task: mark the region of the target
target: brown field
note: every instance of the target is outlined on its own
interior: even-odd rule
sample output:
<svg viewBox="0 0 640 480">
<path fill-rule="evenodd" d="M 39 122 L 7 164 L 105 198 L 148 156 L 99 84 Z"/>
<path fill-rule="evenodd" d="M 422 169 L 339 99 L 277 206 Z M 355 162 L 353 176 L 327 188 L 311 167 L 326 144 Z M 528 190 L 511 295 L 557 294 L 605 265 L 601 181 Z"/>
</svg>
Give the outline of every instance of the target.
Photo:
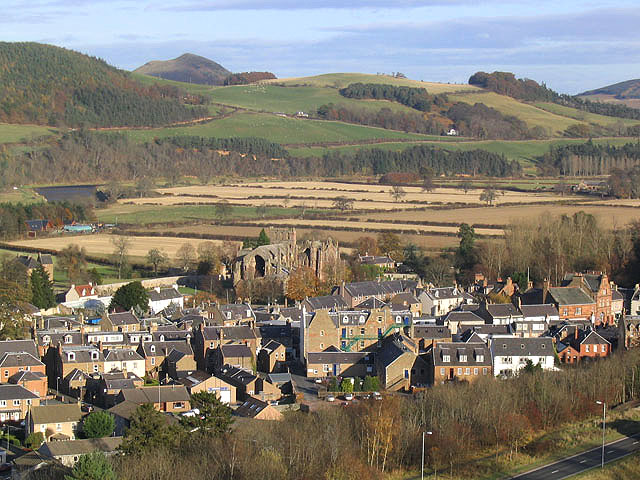
<svg viewBox="0 0 640 480">
<path fill-rule="evenodd" d="M 44 238 L 33 240 L 24 240 L 8 242 L 13 245 L 54 250 L 59 251 L 70 245 L 75 244 L 85 248 L 89 255 L 99 257 L 106 257 L 113 253 L 114 247 L 111 241 L 115 236 L 106 234 L 98 234 L 96 235 L 66 236 L 54 238 Z M 129 255 L 138 259 L 145 257 L 148 251 L 152 248 L 157 248 L 163 251 L 171 258 L 176 258 L 176 251 L 185 243 L 192 243 L 196 249 L 199 244 L 208 240 L 178 238 L 180 237 L 143 237 L 127 236 L 130 242 Z M 215 243 L 223 243 L 216 240 Z"/>
<path fill-rule="evenodd" d="M 520 219 L 535 219 L 544 214 L 559 215 L 572 215 L 577 212 L 582 211 L 593 215 L 601 222 L 603 226 L 611 228 L 623 226 L 635 220 L 640 220 L 640 209 L 629 207 L 621 207 L 588 204 L 584 205 L 539 205 L 492 207 L 480 207 L 445 209 L 438 210 L 432 209 L 413 211 L 400 211 L 385 213 L 366 213 L 357 216 L 360 220 L 399 221 L 405 220 L 418 221 L 495 225 L 506 225 Z"/>
<path fill-rule="evenodd" d="M 401 230 L 418 234 L 423 233 L 446 233 L 455 234 L 460 229 L 456 226 L 440 226 L 403 224 L 399 223 L 373 222 L 355 222 L 331 220 L 299 219 L 278 219 L 267 221 L 271 226 L 283 225 L 304 226 L 319 229 L 324 227 L 339 228 L 359 228 L 363 233 L 369 230 Z M 504 234 L 503 229 L 476 228 L 475 233 L 482 235 L 490 235 L 499 236 Z M 256 224 L 263 225 L 264 221 L 254 221 Z M 331 230 L 326 233 L 331 234 Z"/>
<path fill-rule="evenodd" d="M 385 205 L 391 204 L 404 207 L 415 202 L 482 204 L 479 198 L 481 193 L 480 189 L 471 190 L 466 194 L 459 189 L 451 188 L 437 188 L 432 192 L 423 192 L 420 187 L 403 187 L 406 194 L 401 201 L 394 203 L 391 195 L 392 187 L 378 184 L 359 184 L 355 185 L 335 182 L 308 182 L 271 182 L 216 186 L 212 185 L 167 188 L 157 190 L 162 193 L 191 196 L 198 195 L 214 195 L 220 199 L 245 201 L 249 197 L 254 196 L 302 197 L 310 199 L 323 199 L 329 201 L 341 196 L 345 196 L 355 201 L 380 202 Z M 496 204 L 511 203 L 555 202 L 569 199 L 552 193 L 534 193 L 506 192 L 497 194 Z M 161 196 L 156 202 L 160 202 L 165 199 Z"/>
<path fill-rule="evenodd" d="M 263 225 L 256 225 L 255 227 L 241 226 L 197 225 L 150 229 L 150 231 L 158 231 L 176 233 L 206 234 L 210 235 L 248 237 L 257 237 L 262 227 L 270 224 L 266 223 Z M 340 242 L 351 243 L 356 242 L 361 236 L 377 236 L 375 232 L 342 231 L 324 230 L 321 228 L 306 228 L 302 226 L 296 228 L 298 239 L 311 238 L 319 239 L 321 238 L 330 237 Z M 410 242 L 429 250 L 438 251 L 446 248 L 458 246 L 459 241 L 457 237 L 440 235 L 416 234 L 402 234 L 403 241 Z"/>
</svg>

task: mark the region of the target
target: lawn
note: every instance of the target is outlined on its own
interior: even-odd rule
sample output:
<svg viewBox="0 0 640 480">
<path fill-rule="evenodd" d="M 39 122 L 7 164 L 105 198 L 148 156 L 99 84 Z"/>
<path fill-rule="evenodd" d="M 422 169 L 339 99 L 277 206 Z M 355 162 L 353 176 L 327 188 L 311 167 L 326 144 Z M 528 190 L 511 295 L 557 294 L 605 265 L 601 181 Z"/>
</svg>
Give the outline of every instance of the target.
<svg viewBox="0 0 640 480">
<path fill-rule="evenodd" d="M 57 134 L 59 130 L 46 126 L 29 125 L 7 124 L 0 124 L 0 143 L 22 143 L 41 136 L 49 136 Z"/>
<path fill-rule="evenodd" d="M 247 113 L 239 113 L 229 117 L 202 124 L 185 127 L 174 127 L 139 130 L 121 130 L 133 139 L 141 142 L 150 141 L 158 137 L 189 135 L 220 138 L 241 137 L 256 137 L 265 138 L 276 143 L 289 144 L 323 143 L 328 142 L 353 142 L 378 139 L 413 140 L 429 138 L 423 135 L 387 130 L 379 128 L 348 124 L 340 122 L 287 118 L 269 114 Z"/>
</svg>

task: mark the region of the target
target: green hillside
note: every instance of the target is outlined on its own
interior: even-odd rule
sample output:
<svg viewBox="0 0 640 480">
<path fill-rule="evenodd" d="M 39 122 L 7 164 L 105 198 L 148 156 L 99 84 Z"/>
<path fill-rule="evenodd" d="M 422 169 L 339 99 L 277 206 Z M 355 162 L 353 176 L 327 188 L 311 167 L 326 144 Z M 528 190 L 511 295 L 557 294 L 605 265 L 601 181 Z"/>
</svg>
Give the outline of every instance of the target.
<svg viewBox="0 0 640 480">
<path fill-rule="evenodd" d="M 579 96 L 608 95 L 612 95 L 619 99 L 640 99 L 640 79 L 635 79 L 617 83 L 615 84 L 592 90 L 579 94 Z"/>
<path fill-rule="evenodd" d="M 135 70 L 136 73 L 144 74 L 169 80 L 206 85 L 222 85 L 224 81 L 231 73 L 221 65 L 204 57 L 188 53 L 185 53 L 179 57 L 171 60 L 163 61 L 151 61 L 140 67 Z"/>
<path fill-rule="evenodd" d="M 59 47 L 35 43 L 11 43 L 1 42 L 0 47 L 0 122 L 15 124 L 32 124 L 58 126 L 143 126 L 164 125 L 191 120 L 207 115 L 206 109 L 183 105 L 181 92 L 175 87 L 147 87 L 133 80 L 128 72 L 117 69 L 98 59 Z"/>
</svg>

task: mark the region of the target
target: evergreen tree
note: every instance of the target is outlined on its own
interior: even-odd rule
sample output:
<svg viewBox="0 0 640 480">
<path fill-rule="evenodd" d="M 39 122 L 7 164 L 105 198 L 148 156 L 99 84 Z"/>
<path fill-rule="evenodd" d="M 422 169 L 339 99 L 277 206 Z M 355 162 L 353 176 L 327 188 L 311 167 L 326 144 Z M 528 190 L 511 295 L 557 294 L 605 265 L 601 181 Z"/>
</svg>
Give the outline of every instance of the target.
<svg viewBox="0 0 640 480">
<path fill-rule="evenodd" d="M 135 281 L 121 287 L 117 290 L 111 300 L 110 309 L 118 307 L 124 310 L 129 310 L 133 308 L 137 308 L 146 312 L 149 308 L 149 298 L 147 293 L 140 281 Z"/>
<path fill-rule="evenodd" d="M 32 271 L 31 278 L 32 303 L 39 308 L 44 309 L 50 308 L 56 305 L 55 296 L 53 290 L 53 284 L 48 274 L 44 269 L 42 264 Z"/>
<path fill-rule="evenodd" d="M 260 232 L 260 233 L 257 239 L 257 243 L 256 246 L 269 245 L 271 242 L 264 229 L 264 227 Z"/>
<path fill-rule="evenodd" d="M 184 432 L 181 428 L 174 425 L 169 425 L 169 419 L 163 414 L 155 409 L 152 404 L 143 404 L 137 408 L 130 418 L 130 427 L 126 430 L 120 450 L 129 455 L 140 455 L 150 449 L 165 447 L 170 447 L 179 444 L 182 438 L 181 432 Z"/>
<path fill-rule="evenodd" d="M 82 455 L 74 466 L 70 475 L 65 475 L 65 480 L 116 480 L 117 477 L 112 466 L 103 452 L 94 452 L 92 453 Z"/>
<path fill-rule="evenodd" d="M 87 438 L 100 438 L 109 436 L 113 433 L 115 426 L 115 422 L 112 415 L 103 411 L 99 411 L 89 414 L 85 419 L 83 425 L 83 432 Z"/>
<path fill-rule="evenodd" d="M 191 407 L 199 410 L 199 414 L 194 416 L 182 416 L 181 423 L 189 432 L 195 429 L 202 434 L 215 436 L 227 432 L 233 421 L 231 415 L 231 409 L 220 401 L 216 394 L 202 391 L 191 395 Z"/>
</svg>

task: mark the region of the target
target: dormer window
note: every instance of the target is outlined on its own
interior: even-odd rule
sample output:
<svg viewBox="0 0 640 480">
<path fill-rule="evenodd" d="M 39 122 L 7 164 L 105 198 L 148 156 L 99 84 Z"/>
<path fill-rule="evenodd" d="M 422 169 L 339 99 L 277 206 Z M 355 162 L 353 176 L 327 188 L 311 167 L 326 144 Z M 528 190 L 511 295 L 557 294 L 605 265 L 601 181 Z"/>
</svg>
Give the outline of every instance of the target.
<svg viewBox="0 0 640 480">
<path fill-rule="evenodd" d="M 476 362 L 479 363 L 484 362 L 484 355 L 482 354 L 477 354 L 476 357 Z"/>
<path fill-rule="evenodd" d="M 361 324 L 365 323 L 365 316 L 363 315 L 362 314 L 359 318 L 359 323 Z"/>
<path fill-rule="evenodd" d="M 448 354 L 443 354 L 442 359 L 442 361 L 446 363 L 450 362 L 450 355 Z"/>
<path fill-rule="evenodd" d="M 66 335 L 64 338 L 64 343 L 67 344 L 71 344 L 73 340 L 72 336 L 70 335 Z"/>
<path fill-rule="evenodd" d="M 463 353 L 461 353 L 460 355 L 459 353 L 459 358 L 460 362 L 467 362 L 467 355 Z"/>
<path fill-rule="evenodd" d="M 545 349 L 546 347 L 546 345 L 545 344 L 541 344 L 541 349 Z"/>
<path fill-rule="evenodd" d="M 246 317 L 249 318 L 251 317 L 251 310 L 247 310 L 246 313 Z"/>
<path fill-rule="evenodd" d="M 68 360 L 71 361 L 75 361 L 76 355 L 75 357 L 75 352 L 68 352 Z"/>
<path fill-rule="evenodd" d="M 46 335 L 42 337 L 42 341 L 45 345 L 50 343 L 51 339 L 49 335 Z"/>
<path fill-rule="evenodd" d="M 346 324 L 347 324 L 349 320 L 348 316 L 344 315 L 346 316 L 343 316 L 343 323 Z"/>
<path fill-rule="evenodd" d="M 228 320 L 231 320 L 232 316 L 231 312 L 226 312 L 226 316 Z"/>
<path fill-rule="evenodd" d="M 155 345 L 151 345 L 150 347 L 150 351 L 151 353 L 155 353 L 156 350 Z"/>
<path fill-rule="evenodd" d="M 160 336 L 160 341 L 164 341 L 163 342 L 165 341 L 165 336 L 163 335 Z"/>
<path fill-rule="evenodd" d="M 397 323 L 402 323 L 402 318 L 400 316 L 396 316 L 395 321 Z"/>
<path fill-rule="evenodd" d="M 91 359 L 94 360 L 98 360 L 99 356 L 99 353 L 95 351 L 91 352 Z"/>
<path fill-rule="evenodd" d="M 524 349 L 525 347 L 525 345 L 523 344 L 521 344 L 521 349 Z"/>
</svg>

